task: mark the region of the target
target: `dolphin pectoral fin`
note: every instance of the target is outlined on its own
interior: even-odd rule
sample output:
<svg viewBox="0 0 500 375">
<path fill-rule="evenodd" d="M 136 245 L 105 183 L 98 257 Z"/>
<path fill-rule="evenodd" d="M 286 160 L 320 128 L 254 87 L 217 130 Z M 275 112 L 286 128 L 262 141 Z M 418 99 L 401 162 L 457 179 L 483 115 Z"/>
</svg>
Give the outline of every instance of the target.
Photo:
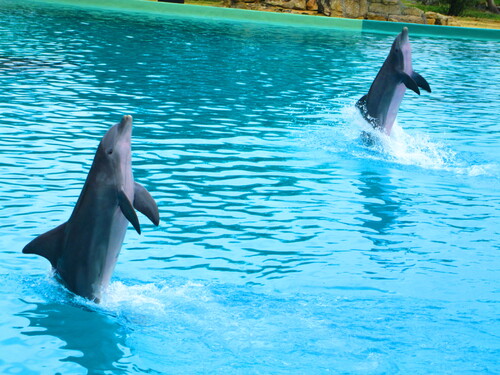
<svg viewBox="0 0 500 375">
<path fill-rule="evenodd" d="M 128 198 L 123 190 L 118 191 L 118 200 L 119 206 L 123 214 L 126 218 L 134 227 L 138 234 L 141 234 L 140 224 L 136 213 L 132 204 Z"/>
<path fill-rule="evenodd" d="M 53 268 L 56 268 L 57 262 L 64 239 L 65 230 L 66 222 L 53 229 L 37 237 L 29 243 L 23 248 L 22 252 L 26 254 L 34 254 L 39 255 L 46 258 L 51 264 Z"/>
<path fill-rule="evenodd" d="M 134 199 L 133 206 L 140 212 L 150 219 L 150 220 L 155 226 L 159 226 L 159 213 L 158 208 L 156 203 L 148 191 L 141 185 L 136 182 L 134 184 Z"/>
<path fill-rule="evenodd" d="M 413 80 L 417 83 L 417 85 L 425 90 L 430 93 L 431 91 L 430 85 L 428 83 L 425 79 L 425 78 L 420 75 L 419 73 L 415 72 L 413 72 L 412 75 Z"/>
<path fill-rule="evenodd" d="M 420 95 L 420 91 L 417 84 L 414 79 L 407 74 L 403 72 L 400 73 L 401 80 L 405 85 L 408 88 L 412 90 L 418 94 L 419 95 Z"/>
</svg>

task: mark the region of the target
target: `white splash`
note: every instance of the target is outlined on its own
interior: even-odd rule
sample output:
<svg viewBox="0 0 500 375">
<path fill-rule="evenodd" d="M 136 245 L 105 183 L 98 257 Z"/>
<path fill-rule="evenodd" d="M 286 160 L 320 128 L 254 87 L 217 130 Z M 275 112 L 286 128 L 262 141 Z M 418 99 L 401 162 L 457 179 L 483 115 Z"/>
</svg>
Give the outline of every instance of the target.
<svg viewBox="0 0 500 375">
<path fill-rule="evenodd" d="M 454 169 L 458 164 L 456 157 L 456 152 L 450 149 L 444 144 L 431 140 L 427 135 L 417 133 L 413 135 L 406 133 L 404 129 L 400 127 L 396 119 L 390 136 L 380 133 L 378 136 L 379 144 L 375 146 L 387 159 L 396 163 L 421 167 L 427 169 L 432 169 L 445 170 Z"/>
<path fill-rule="evenodd" d="M 386 161 L 398 164 L 418 167 L 431 170 L 440 170 L 449 171 L 460 175 L 477 176 L 498 176 L 500 167 L 494 164 L 474 164 L 459 157 L 458 153 L 446 144 L 432 139 L 429 135 L 416 131 L 408 132 L 395 121 L 390 136 L 372 128 L 363 118 L 352 103 L 343 107 L 341 111 L 342 124 L 340 130 L 346 139 L 354 144 L 359 144 L 363 146 L 351 148 L 351 152 L 358 157 Z M 363 132 L 368 134 L 373 141 L 371 145 L 363 144 L 360 136 Z"/>
<path fill-rule="evenodd" d="M 159 284 L 152 283 L 136 285 L 126 285 L 122 282 L 114 281 L 103 294 L 100 306 L 104 309 L 118 313 L 123 313 L 127 311 L 133 311 L 135 316 L 163 316 L 182 305 L 198 304 L 200 302 L 210 302 L 212 298 L 211 294 L 206 286 L 196 282 L 188 281 L 182 284 L 174 284 L 170 285 L 164 282 Z"/>
</svg>

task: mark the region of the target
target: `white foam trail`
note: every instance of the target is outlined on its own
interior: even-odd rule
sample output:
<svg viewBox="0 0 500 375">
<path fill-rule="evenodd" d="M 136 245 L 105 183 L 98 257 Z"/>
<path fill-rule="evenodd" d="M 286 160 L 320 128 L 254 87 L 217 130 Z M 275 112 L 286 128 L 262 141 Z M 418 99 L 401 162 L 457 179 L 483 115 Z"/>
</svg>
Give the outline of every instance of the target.
<svg viewBox="0 0 500 375">
<path fill-rule="evenodd" d="M 209 302 L 213 299 L 206 286 L 192 281 L 187 281 L 183 284 L 168 285 L 167 283 L 156 284 L 152 283 L 137 285 L 126 285 L 119 280 L 110 284 L 109 288 L 103 293 L 100 306 L 105 309 L 118 313 L 129 311 L 133 311 L 135 316 L 147 315 L 148 316 L 163 316 L 180 305 L 204 303 Z"/>
<path fill-rule="evenodd" d="M 141 313 L 163 313 L 165 310 L 165 305 L 159 297 L 165 291 L 153 284 L 127 286 L 121 282 L 113 282 L 103 294 L 101 304 L 102 307 L 107 309 L 114 310 L 120 309 L 125 305 L 135 310 L 141 311 Z"/>
</svg>

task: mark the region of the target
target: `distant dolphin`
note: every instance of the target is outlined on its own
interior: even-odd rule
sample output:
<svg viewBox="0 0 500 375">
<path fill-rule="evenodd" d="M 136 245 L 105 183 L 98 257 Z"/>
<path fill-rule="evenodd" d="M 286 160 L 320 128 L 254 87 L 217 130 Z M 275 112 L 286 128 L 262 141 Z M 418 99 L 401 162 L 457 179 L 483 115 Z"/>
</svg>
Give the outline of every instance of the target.
<svg viewBox="0 0 500 375">
<path fill-rule="evenodd" d="M 402 31 L 395 39 L 393 43 L 389 54 L 372 84 L 368 93 L 359 99 L 356 105 L 366 120 L 375 128 L 383 131 L 389 136 L 395 120 L 406 89 L 407 87 L 420 95 L 419 87 L 431 93 L 429 83 L 419 74 L 412 70 L 411 48 L 408 36 L 408 30 L 405 26 Z"/>
<path fill-rule="evenodd" d="M 134 208 L 146 215 L 156 227 L 159 223 L 159 213 L 156 203 L 146 189 L 134 181 L 131 166 L 131 146 L 132 116 L 123 116 L 121 122 L 111 127 L 101 140 L 95 155 L 94 160 L 79 198 L 71 216 L 67 222 L 37 237 L 24 247 L 23 253 L 36 254 L 48 259 L 62 281 L 70 291 L 96 302 L 100 302 L 101 290 L 109 284 L 127 229 L 129 221 L 140 235 L 140 224 Z"/>
</svg>

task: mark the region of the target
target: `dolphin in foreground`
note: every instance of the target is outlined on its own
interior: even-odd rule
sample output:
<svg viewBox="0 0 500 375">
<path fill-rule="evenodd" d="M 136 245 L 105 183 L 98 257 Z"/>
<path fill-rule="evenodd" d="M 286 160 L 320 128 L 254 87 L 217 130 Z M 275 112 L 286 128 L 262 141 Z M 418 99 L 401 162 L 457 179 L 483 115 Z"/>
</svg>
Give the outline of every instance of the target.
<svg viewBox="0 0 500 375">
<path fill-rule="evenodd" d="M 419 87 L 431 93 L 431 88 L 426 80 L 412 68 L 411 49 L 408 34 L 408 28 L 404 27 L 402 31 L 395 39 L 392 45 L 391 50 L 371 86 L 368 93 L 359 99 L 356 105 L 365 119 L 376 129 L 383 131 L 389 136 L 395 120 L 406 89 L 407 87 L 420 95 Z"/>
<path fill-rule="evenodd" d="M 159 223 L 159 214 L 157 204 L 145 188 L 134 181 L 131 165 L 131 147 L 132 117 L 127 115 L 120 122 L 109 129 L 100 142 L 81 194 L 71 215 L 67 222 L 37 237 L 24 247 L 23 253 L 40 255 L 48 259 L 62 282 L 70 291 L 98 303 L 101 296 L 101 291 L 109 284 L 127 229 L 129 221 L 132 225 L 140 235 L 140 225 L 135 209 L 147 216 L 157 227 Z"/>
</svg>

